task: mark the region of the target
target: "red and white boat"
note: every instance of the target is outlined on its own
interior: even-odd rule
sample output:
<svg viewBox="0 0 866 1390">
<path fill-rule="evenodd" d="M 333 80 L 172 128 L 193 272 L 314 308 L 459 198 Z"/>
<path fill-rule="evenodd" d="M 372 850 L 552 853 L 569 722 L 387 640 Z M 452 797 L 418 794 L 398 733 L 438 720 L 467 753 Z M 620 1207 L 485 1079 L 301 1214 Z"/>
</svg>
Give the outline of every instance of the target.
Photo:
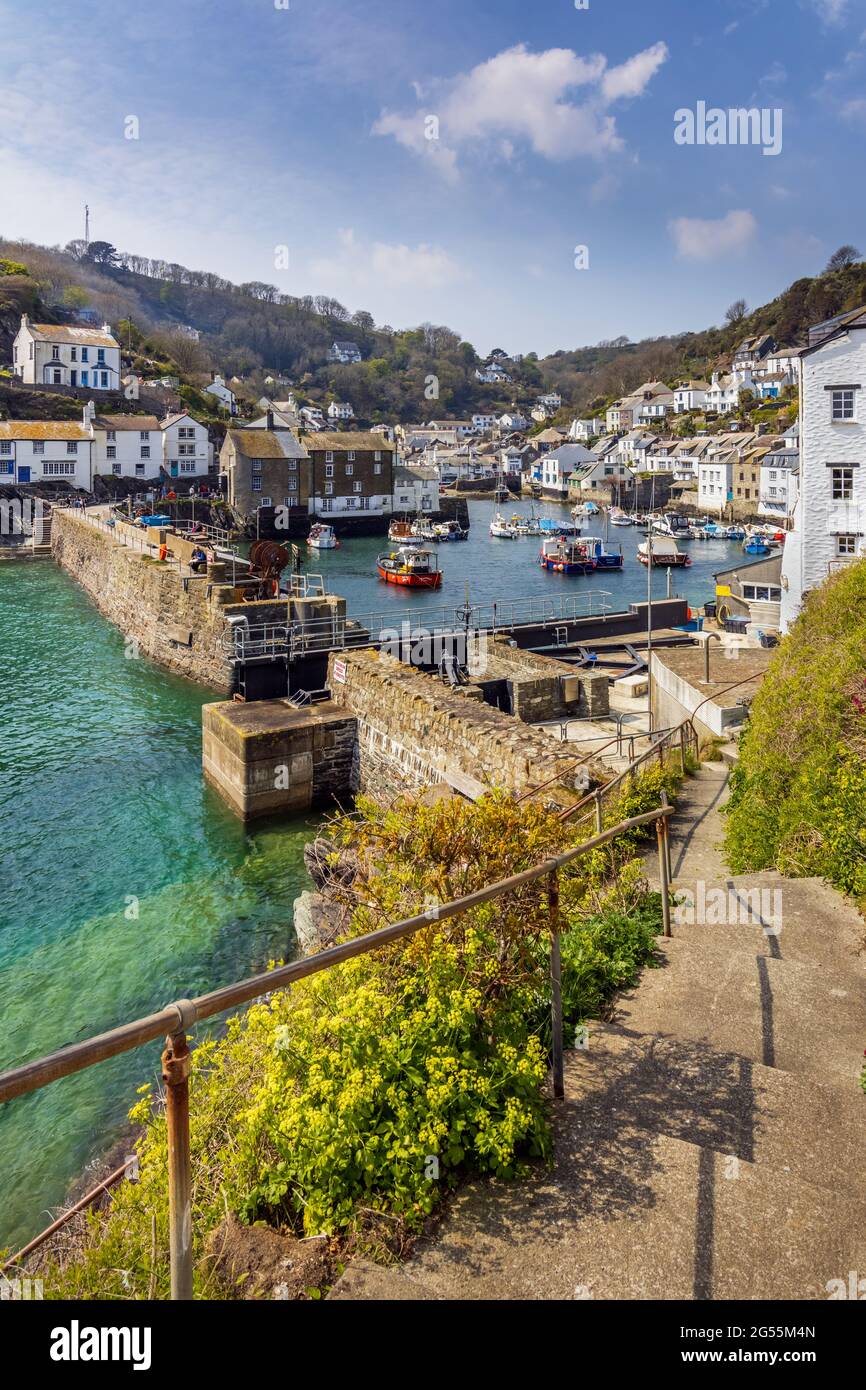
<svg viewBox="0 0 866 1390">
<path fill-rule="evenodd" d="M 652 534 L 651 543 L 644 542 L 638 546 L 638 560 L 645 565 L 649 565 L 651 552 L 651 562 L 653 566 L 669 567 L 686 567 L 691 565 L 691 558 L 686 554 L 678 550 L 676 543 L 672 538 L 666 536 Z"/>
<path fill-rule="evenodd" d="M 388 554 L 380 555 L 377 560 L 377 570 L 379 577 L 387 583 L 408 587 L 431 589 L 440 588 L 442 577 L 434 551 L 402 546 L 397 550 Z"/>
</svg>

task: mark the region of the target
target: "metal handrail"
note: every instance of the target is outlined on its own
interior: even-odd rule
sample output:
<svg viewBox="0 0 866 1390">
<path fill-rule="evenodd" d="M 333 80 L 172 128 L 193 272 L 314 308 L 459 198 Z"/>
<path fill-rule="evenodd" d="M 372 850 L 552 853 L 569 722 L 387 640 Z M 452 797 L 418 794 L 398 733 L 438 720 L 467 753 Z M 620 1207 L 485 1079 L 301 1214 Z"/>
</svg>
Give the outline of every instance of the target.
<svg viewBox="0 0 866 1390">
<path fill-rule="evenodd" d="M 301 959 L 188 1000 L 179 1000 L 158 1012 L 130 1022 L 0 1074 L 0 1104 L 43 1088 L 55 1081 L 165 1036 L 162 1058 L 168 1150 L 169 1221 L 172 1300 L 190 1300 L 193 1295 L 192 1222 L 189 1104 L 190 1055 L 186 1033 L 193 1025 L 347 961 L 408 938 L 429 926 L 455 917 L 542 878 L 548 878 L 548 907 L 551 937 L 550 955 L 553 1094 L 560 1099 L 564 1094 L 563 1026 L 561 984 L 559 872 L 630 829 L 656 823 L 664 934 L 670 936 L 668 819 L 673 812 L 663 792 L 661 806 L 629 819 L 540 864 L 464 896 Z M 75 1213 L 71 1210 L 24 1248 L 30 1253 Z M 0 1265 L 0 1273 L 13 1266 L 22 1256 L 22 1251 Z"/>
</svg>

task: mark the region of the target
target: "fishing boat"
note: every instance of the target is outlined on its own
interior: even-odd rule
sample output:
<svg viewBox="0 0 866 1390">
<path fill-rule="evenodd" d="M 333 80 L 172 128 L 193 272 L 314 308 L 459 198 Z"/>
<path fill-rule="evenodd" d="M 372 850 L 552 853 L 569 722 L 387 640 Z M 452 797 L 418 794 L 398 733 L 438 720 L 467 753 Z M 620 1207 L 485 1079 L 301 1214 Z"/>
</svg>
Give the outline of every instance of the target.
<svg viewBox="0 0 866 1390">
<path fill-rule="evenodd" d="M 579 517 L 597 515 L 600 510 L 599 506 L 595 503 L 591 501 L 587 501 L 576 505 L 571 511 L 572 517 L 576 519 Z"/>
<path fill-rule="evenodd" d="M 391 522 L 388 532 L 388 541 L 400 546 L 413 545 L 422 545 L 422 539 L 414 533 L 412 525 L 407 519 L 401 520 L 396 519 Z"/>
<path fill-rule="evenodd" d="M 544 569 L 557 573 L 572 574 L 588 574 L 593 572 L 596 567 L 591 548 L 588 542 L 580 540 L 570 540 L 564 537 L 557 537 L 543 541 L 538 561 Z"/>
<path fill-rule="evenodd" d="M 489 530 L 490 536 L 496 538 L 514 540 L 518 539 L 518 534 L 513 525 L 505 520 L 501 513 L 496 513 L 490 524 Z"/>
<path fill-rule="evenodd" d="M 401 546 L 395 551 L 379 556 L 377 560 L 377 570 L 379 577 L 387 583 L 405 587 L 432 589 L 441 587 L 442 577 L 434 552 L 426 549 L 417 549 L 410 546 Z"/>
<path fill-rule="evenodd" d="M 323 550 L 329 550 L 338 548 L 340 544 L 331 525 L 322 523 L 314 523 L 307 538 L 307 544 L 314 549 Z"/>
<path fill-rule="evenodd" d="M 439 538 L 433 524 L 428 517 L 419 517 L 412 524 L 411 529 L 411 533 L 413 540 L 423 543 L 436 542 Z"/>
<path fill-rule="evenodd" d="M 650 526 L 653 534 L 688 540 L 694 537 L 687 518 L 674 513 L 669 513 L 658 516 L 653 516 L 650 521 Z"/>
<path fill-rule="evenodd" d="M 584 543 L 590 547 L 595 569 L 609 571 L 620 570 L 624 569 L 624 558 L 621 545 L 615 550 L 608 550 L 603 541 L 597 537 L 589 536 L 584 539 Z"/>
<path fill-rule="evenodd" d="M 768 541 L 762 535 L 754 534 L 745 538 L 742 544 L 743 551 L 748 554 L 752 555 L 763 556 L 770 554 L 771 546 Z"/>
<path fill-rule="evenodd" d="M 463 529 L 456 520 L 433 523 L 434 538 L 439 541 L 464 541 L 468 539 L 468 531 Z"/>
<path fill-rule="evenodd" d="M 610 509 L 609 517 L 610 525 L 621 527 L 628 527 L 635 524 L 635 519 L 619 508 L 615 507 Z"/>
<path fill-rule="evenodd" d="M 519 537 L 535 536 L 540 534 L 540 528 L 537 520 L 533 517 L 527 518 L 518 514 L 513 514 L 510 519 L 510 524 L 513 528 Z"/>
<path fill-rule="evenodd" d="M 654 536 L 650 545 L 649 540 L 638 545 L 638 558 L 641 563 L 647 566 L 650 562 L 650 552 L 653 566 L 671 567 L 680 566 L 690 566 L 692 562 L 689 556 L 679 551 L 674 538 L 662 536 Z"/>
</svg>

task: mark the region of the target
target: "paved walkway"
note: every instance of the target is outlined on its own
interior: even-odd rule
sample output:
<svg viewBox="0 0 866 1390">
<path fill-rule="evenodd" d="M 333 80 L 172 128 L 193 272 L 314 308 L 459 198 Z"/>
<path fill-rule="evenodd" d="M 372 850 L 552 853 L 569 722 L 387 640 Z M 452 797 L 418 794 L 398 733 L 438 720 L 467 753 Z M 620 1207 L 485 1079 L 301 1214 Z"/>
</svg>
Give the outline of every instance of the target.
<svg viewBox="0 0 866 1390">
<path fill-rule="evenodd" d="M 554 1106 L 555 1162 L 524 1183 L 472 1182 L 459 1191 L 438 1231 L 402 1266 L 385 1270 L 363 1261 L 351 1265 L 330 1294 L 337 1299 L 824 1299 L 829 1280 L 866 1276 L 866 1197 L 862 1182 L 866 1105 L 857 1083 L 866 1037 L 866 982 L 862 920 L 848 903 L 819 880 L 786 880 L 772 873 L 729 879 L 720 852 L 727 768 L 709 763 L 683 789 L 671 838 L 675 887 L 692 895 L 696 911 L 681 911 L 671 940 L 661 944 L 662 968 L 645 972 L 638 988 L 620 996 L 612 1022 L 592 1025 L 588 1050 L 566 1054 L 566 1098 Z"/>
</svg>

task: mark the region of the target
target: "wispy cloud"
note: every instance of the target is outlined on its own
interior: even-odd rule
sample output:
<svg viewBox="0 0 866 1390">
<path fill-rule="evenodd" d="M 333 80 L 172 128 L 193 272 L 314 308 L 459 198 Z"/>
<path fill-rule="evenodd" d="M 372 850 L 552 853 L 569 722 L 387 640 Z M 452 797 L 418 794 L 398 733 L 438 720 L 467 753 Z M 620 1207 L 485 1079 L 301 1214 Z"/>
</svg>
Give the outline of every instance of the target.
<svg viewBox="0 0 866 1390">
<path fill-rule="evenodd" d="M 309 269 L 313 277 L 323 283 L 339 285 L 341 293 L 382 288 L 391 290 L 412 287 L 437 289 L 463 278 L 465 273 L 458 263 L 444 250 L 433 245 L 423 244 L 412 247 L 404 243 L 366 242 L 357 238 L 353 228 L 339 230 L 337 248 L 334 253 L 312 260 Z"/>
<path fill-rule="evenodd" d="M 563 47 L 533 54 L 522 43 L 451 79 L 440 79 L 426 87 L 415 83 L 416 95 L 425 105 L 410 113 L 383 110 L 373 127 L 374 135 L 388 136 L 420 156 L 427 157 L 449 180 L 457 177 L 459 156 L 467 151 L 511 159 L 518 144 L 526 145 L 534 154 L 551 161 L 562 161 L 581 156 L 599 157 L 620 151 L 624 145 L 608 107 L 615 102 L 639 97 L 668 56 L 667 46 L 660 41 L 613 68 L 600 53 L 585 58 Z M 584 101 L 572 99 L 576 89 L 585 89 Z"/>
<path fill-rule="evenodd" d="M 735 254 L 743 252 L 754 239 L 757 232 L 757 221 L 749 210 L 730 210 L 724 217 L 717 219 L 704 219 L 684 217 L 673 219 L 668 225 L 679 255 L 687 259 L 705 261 L 724 254 Z"/>
<path fill-rule="evenodd" d="M 848 13 L 848 0 L 808 0 L 810 8 L 816 11 L 823 22 L 830 26 L 835 26 L 844 22 Z"/>
</svg>

